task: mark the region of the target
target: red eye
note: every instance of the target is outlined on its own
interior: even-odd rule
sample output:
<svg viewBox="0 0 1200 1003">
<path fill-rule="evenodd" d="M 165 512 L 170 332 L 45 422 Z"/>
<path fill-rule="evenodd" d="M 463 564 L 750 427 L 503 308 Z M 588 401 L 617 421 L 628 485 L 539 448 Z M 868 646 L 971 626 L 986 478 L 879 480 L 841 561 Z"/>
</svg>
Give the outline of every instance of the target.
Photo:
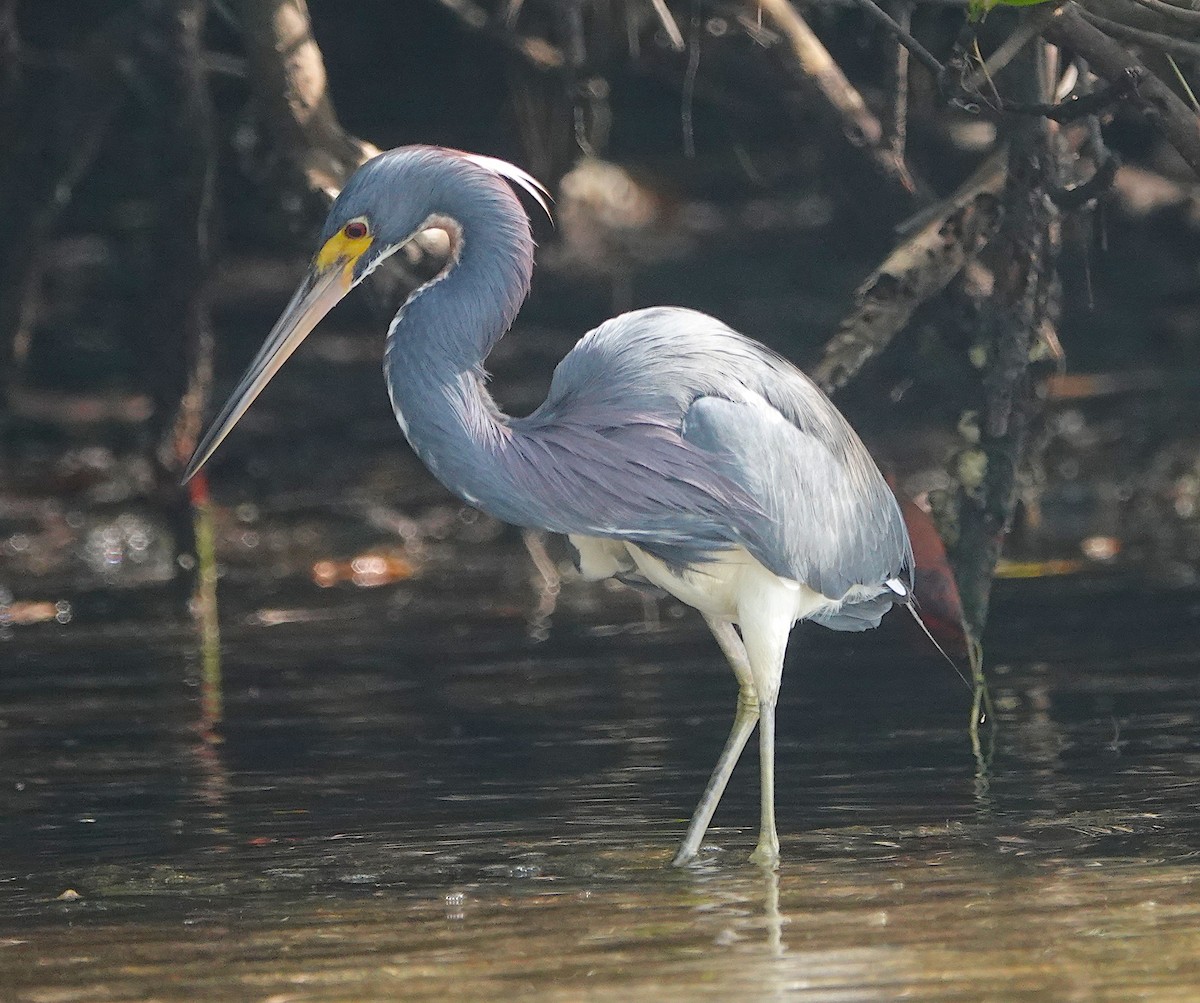
<svg viewBox="0 0 1200 1003">
<path fill-rule="evenodd" d="M 353 221 L 345 225 L 342 232 L 347 239 L 354 240 L 358 240 L 367 236 L 368 232 L 368 228 L 366 223 L 361 221 Z"/>
</svg>

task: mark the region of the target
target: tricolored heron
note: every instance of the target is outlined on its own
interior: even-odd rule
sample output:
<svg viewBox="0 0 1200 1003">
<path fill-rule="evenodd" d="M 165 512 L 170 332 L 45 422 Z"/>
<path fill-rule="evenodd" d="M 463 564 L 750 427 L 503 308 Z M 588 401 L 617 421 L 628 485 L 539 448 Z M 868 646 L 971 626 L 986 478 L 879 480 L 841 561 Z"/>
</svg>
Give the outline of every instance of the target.
<svg viewBox="0 0 1200 1003">
<path fill-rule="evenodd" d="M 753 861 L 773 867 L 779 859 L 774 804 L 775 709 L 789 634 L 799 619 L 850 632 L 875 627 L 892 604 L 911 600 L 912 549 L 897 502 L 861 441 L 837 409 L 805 375 L 777 355 L 705 314 L 682 308 L 650 308 L 622 314 L 585 335 L 556 368 L 547 400 L 525 419 L 503 415 L 485 389 L 484 359 L 513 322 L 530 288 L 534 247 L 528 218 L 508 181 L 526 190 L 546 209 L 545 190 L 531 176 L 507 162 L 438 148 L 409 146 L 379 155 L 356 171 L 331 207 L 311 269 L 194 455 L 185 474 L 190 478 L 205 462 L 287 358 L 328 311 L 386 258 L 426 229 L 449 233 L 451 252 L 443 272 L 410 295 L 389 326 L 384 371 L 396 418 L 413 449 L 436 477 L 458 497 L 503 521 L 568 535 L 586 579 L 637 576 L 701 612 L 741 687 L 732 730 L 673 862 L 680 865 L 694 858 L 736 762 L 757 723 L 761 754 L 761 824 Z"/>
</svg>

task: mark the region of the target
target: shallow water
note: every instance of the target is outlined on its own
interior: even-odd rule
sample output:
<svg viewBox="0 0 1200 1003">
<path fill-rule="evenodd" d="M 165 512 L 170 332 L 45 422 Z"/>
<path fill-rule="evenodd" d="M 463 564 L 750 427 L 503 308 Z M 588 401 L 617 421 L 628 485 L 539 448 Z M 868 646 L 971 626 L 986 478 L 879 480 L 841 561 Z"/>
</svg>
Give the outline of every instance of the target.
<svg viewBox="0 0 1200 1003">
<path fill-rule="evenodd" d="M 187 624 L 147 617 L 153 595 L 74 595 L 74 622 L 25 628 L 4 644 L 0 687 L 4 838 L 0 951 L 2 998 L 20 1001 L 159 999 L 762 999 L 1195 999 L 1200 992 L 1200 652 L 1200 593 L 1146 591 L 1099 578 L 1027 584 L 1001 592 L 992 645 L 998 728 L 991 766 L 980 769 L 967 742 L 967 691 L 900 624 L 859 638 L 801 626 L 793 642 L 779 715 L 778 782 L 783 865 L 776 876 L 747 864 L 758 814 L 754 751 L 736 773 L 698 866 L 678 871 L 667 864 L 724 737 L 735 696 L 732 678 L 694 613 L 570 581 L 545 621 L 519 540 L 507 536 L 473 549 L 469 573 L 431 561 L 420 578 L 371 590 L 283 581 L 269 589 L 234 580 L 223 592 L 223 708 L 201 684 L 197 645 Z"/>
</svg>

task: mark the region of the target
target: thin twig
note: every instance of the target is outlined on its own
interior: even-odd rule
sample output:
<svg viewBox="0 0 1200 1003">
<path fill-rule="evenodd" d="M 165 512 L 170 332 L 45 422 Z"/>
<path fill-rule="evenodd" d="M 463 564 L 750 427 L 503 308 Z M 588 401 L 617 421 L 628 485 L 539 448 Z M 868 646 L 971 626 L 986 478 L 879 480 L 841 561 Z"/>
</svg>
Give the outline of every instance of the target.
<svg viewBox="0 0 1200 1003">
<path fill-rule="evenodd" d="M 805 77 L 812 82 L 829 107 L 840 119 L 843 133 L 851 144 L 863 150 L 878 173 L 910 198 L 917 190 L 917 185 L 904 164 L 896 159 L 883 143 L 883 128 L 877 117 L 870 111 L 859 92 L 850 82 L 817 36 L 788 0 L 747 0 L 770 17 L 788 40 Z"/>
<path fill-rule="evenodd" d="M 1062 123 L 1070 122 L 1106 109 L 1115 102 L 1134 93 L 1143 78 L 1143 71 L 1136 67 L 1129 67 L 1117 78 L 1095 92 L 1073 96 L 1059 103 L 1027 104 L 1001 99 L 1000 110 L 1016 114 L 1041 116 Z"/>
<path fill-rule="evenodd" d="M 1093 13 L 1085 8 L 1079 7 L 1083 17 L 1105 33 L 1119 40 L 1149 47 L 1165 53 L 1169 53 L 1192 59 L 1200 59 L 1200 43 L 1173 38 L 1165 34 L 1131 27 L 1122 23 Z"/>
<path fill-rule="evenodd" d="M 982 56 L 977 37 L 971 37 L 971 52 L 975 56 L 979 69 L 976 75 L 981 77 L 987 84 L 996 106 L 1000 106 L 1004 100 L 1000 94 L 986 62 Z"/>
<path fill-rule="evenodd" d="M 1166 59 L 1172 68 L 1181 86 L 1187 95 L 1195 111 L 1200 115 L 1200 102 L 1176 61 L 1170 54 L 1165 54 Z"/>
<path fill-rule="evenodd" d="M 994 194 L 1002 188 L 1005 182 L 1007 151 L 1003 145 L 991 153 L 962 185 L 950 196 L 922 209 L 896 226 L 894 232 L 897 238 L 903 239 L 929 225 L 932 221 L 945 219 L 975 200 L 982 193 L 989 192 Z"/>
<path fill-rule="evenodd" d="M 1101 196 L 1107 195 L 1115 183 L 1119 159 L 1105 144 L 1099 116 L 1093 115 L 1083 120 L 1086 131 L 1080 151 L 1092 161 L 1094 174 L 1089 195 L 1096 194 L 1094 204 L 1086 208 L 1091 231 L 1099 238 L 1103 237 L 1104 201 Z M 1101 240 L 1085 241 L 1083 245 L 1083 262 L 1085 295 L 1088 312 L 1095 312 L 1095 295 L 1093 283 L 1093 243 L 1100 247 Z M 1096 79 L 1089 69 L 1085 60 L 1075 56 L 1070 65 L 1076 78 L 1079 94 L 1091 93 L 1094 88 Z M 1099 188 L 1101 182 L 1096 180 L 1102 167 L 1112 166 L 1112 174 L 1103 190 Z M 1065 371 L 1065 357 L 1060 348 L 1057 356 L 1060 372 Z M 1060 208 L 1065 208 L 1060 198 L 1058 202 Z M 1051 198 L 1056 198 L 1052 191 Z"/>
<path fill-rule="evenodd" d="M 1144 8 L 1161 14 L 1166 17 L 1178 20 L 1182 23 L 1200 27 L 1200 10 L 1187 8 L 1159 0 L 1129 0 Z"/>
<path fill-rule="evenodd" d="M 695 88 L 701 55 L 699 18 L 693 18 L 690 33 L 688 59 L 681 96 L 681 121 L 683 145 L 683 152 L 686 159 L 695 159 L 696 154 L 694 128 L 694 102 Z"/>
<path fill-rule="evenodd" d="M 209 0 L 209 5 L 211 9 L 228 28 L 239 35 L 242 30 L 241 22 L 230 8 L 225 0 Z"/>
<path fill-rule="evenodd" d="M 787 38 L 803 71 L 864 142 L 877 146 L 882 135 L 882 128 L 877 118 L 871 113 L 861 95 L 845 76 L 824 45 L 788 0 L 750 0 L 768 14 Z"/>
<path fill-rule="evenodd" d="M 508 0 L 503 16 L 503 20 L 506 26 L 511 29 L 515 27 L 525 0 Z"/>
<path fill-rule="evenodd" d="M 1047 28 L 1043 36 L 1053 44 L 1068 49 L 1087 61 L 1092 72 L 1111 82 L 1117 80 L 1133 71 L 1139 75 L 1136 90 L 1130 94 L 1130 100 L 1135 102 L 1193 170 L 1200 176 L 1200 129 L 1197 124 L 1197 116 L 1175 92 L 1144 66 L 1125 48 L 1086 20 L 1077 4 L 1069 1 Z"/>
<path fill-rule="evenodd" d="M 899 162 L 903 163 L 906 153 L 907 127 L 909 92 L 909 51 L 898 38 L 893 37 L 888 61 L 891 98 L 883 124 L 885 143 Z M 911 0 L 893 0 L 892 9 L 897 21 L 906 31 L 910 28 L 913 6 Z"/>
<path fill-rule="evenodd" d="M 976 91 L 984 80 L 991 80 L 1031 41 L 1039 35 L 1054 15 L 1054 9 L 1050 7 L 1034 12 L 1022 21 L 991 54 L 962 84 L 962 89 L 969 93 Z"/>
<path fill-rule="evenodd" d="M 855 0 L 856 5 L 866 14 L 893 34 L 916 59 L 940 82 L 945 71 L 943 64 L 906 30 L 872 0 Z"/>
<path fill-rule="evenodd" d="M 650 0 L 650 3 L 658 17 L 671 43 L 673 49 L 677 52 L 683 52 L 685 48 L 685 42 L 682 34 L 675 20 L 666 5 L 665 0 Z"/>
</svg>

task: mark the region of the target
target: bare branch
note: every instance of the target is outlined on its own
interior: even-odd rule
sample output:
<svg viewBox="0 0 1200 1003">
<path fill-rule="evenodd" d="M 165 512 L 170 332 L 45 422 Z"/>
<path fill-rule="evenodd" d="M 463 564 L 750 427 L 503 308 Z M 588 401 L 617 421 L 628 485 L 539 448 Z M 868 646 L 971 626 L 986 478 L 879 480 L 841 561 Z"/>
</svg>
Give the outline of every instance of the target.
<svg viewBox="0 0 1200 1003">
<path fill-rule="evenodd" d="M 1186 103 L 1124 48 L 1084 18 L 1077 4 L 1071 2 L 1063 7 L 1056 18 L 1047 26 L 1044 37 L 1054 44 L 1068 49 L 1087 61 L 1091 71 L 1112 83 L 1131 73 L 1138 74 L 1138 85 L 1130 97 L 1145 113 L 1191 168 L 1200 176 L 1200 121 Z"/>
<path fill-rule="evenodd" d="M 905 29 L 872 0 L 855 0 L 856 5 L 866 14 L 896 37 L 921 64 L 940 82 L 945 71 L 943 64 Z"/>
<path fill-rule="evenodd" d="M 900 163 L 904 163 L 906 154 L 909 89 L 909 50 L 896 38 L 892 38 L 888 60 L 890 100 L 883 123 L 885 144 Z M 898 24 L 907 31 L 910 27 L 913 7 L 912 0 L 893 0 L 892 9 Z"/>
<path fill-rule="evenodd" d="M 542 72 L 560 71 L 565 67 L 567 60 L 561 49 L 542 38 L 521 35 L 512 29 L 520 6 L 511 4 L 499 24 L 494 22 L 486 10 L 472 0 L 436 0 L 444 7 L 467 29 L 482 33 L 492 38 L 502 46 L 519 56 L 533 68 Z"/>
<path fill-rule="evenodd" d="M 1175 38 L 1165 34 L 1132 27 L 1096 14 L 1083 8 L 1079 8 L 1084 18 L 1113 38 L 1191 59 L 1200 59 L 1200 43 Z"/>
<path fill-rule="evenodd" d="M 823 44 L 788 0 L 749 0 L 752 6 L 759 8 L 769 16 L 788 40 L 802 72 L 813 84 L 840 121 L 843 134 L 851 144 L 865 151 L 878 172 L 910 196 L 916 192 L 917 186 L 904 164 L 896 158 L 883 142 L 883 128 L 877 117 L 868 109 L 860 94 L 848 80 Z"/>
<path fill-rule="evenodd" d="M 941 204 L 941 212 L 926 221 L 919 230 L 896 247 L 855 293 L 855 305 L 826 345 L 823 357 L 811 376 L 829 393 L 847 384 L 867 362 L 881 353 L 909 320 L 920 305 L 939 293 L 975 254 L 990 240 L 1000 222 L 997 196 L 1006 182 L 1003 153 L 991 157 L 952 197 Z"/>
<path fill-rule="evenodd" d="M 665 0 L 649 0 L 671 42 L 672 48 L 677 52 L 684 51 L 685 43 L 681 32 L 674 18 L 667 7 Z"/>
<path fill-rule="evenodd" d="M 1010 113 L 1041 116 L 1062 123 L 1069 122 L 1092 115 L 1109 107 L 1116 101 L 1134 94 L 1144 77 L 1132 66 L 1105 87 L 1091 93 L 1076 95 L 1058 103 L 1028 104 L 1001 99 L 1000 110 Z"/>
<path fill-rule="evenodd" d="M 1177 20 L 1184 24 L 1200 28 L 1200 10 L 1187 8 L 1159 0 L 1131 0 L 1129 1 L 1151 11 L 1161 14 L 1167 18 Z"/>
<path fill-rule="evenodd" d="M 804 73 L 813 80 L 831 105 L 837 109 L 849 127 L 853 129 L 862 142 L 871 145 L 878 144 L 882 136 L 882 128 L 878 120 L 868 108 L 859 93 L 845 76 L 824 45 L 788 0 L 752 0 L 773 19 L 791 44 L 792 50 Z"/>
<path fill-rule="evenodd" d="M 1036 11 L 1024 19 L 1003 41 L 988 58 L 984 64 L 976 69 L 962 85 L 962 89 L 969 93 L 975 91 L 985 80 L 994 79 L 1028 43 L 1041 34 L 1049 20 L 1054 16 L 1055 9 L 1049 6 Z"/>
<path fill-rule="evenodd" d="M 323 57 L 312 33 L 306 0 L 242 0 L 241 9 L 255 98 L 266 125 L 281 155 L 299 170 L 312 190 L 336 192 L 351 172 L 379 151 L 373 146 L 348 134 L 340 125 L 329 94 Z"/>
</svg>

